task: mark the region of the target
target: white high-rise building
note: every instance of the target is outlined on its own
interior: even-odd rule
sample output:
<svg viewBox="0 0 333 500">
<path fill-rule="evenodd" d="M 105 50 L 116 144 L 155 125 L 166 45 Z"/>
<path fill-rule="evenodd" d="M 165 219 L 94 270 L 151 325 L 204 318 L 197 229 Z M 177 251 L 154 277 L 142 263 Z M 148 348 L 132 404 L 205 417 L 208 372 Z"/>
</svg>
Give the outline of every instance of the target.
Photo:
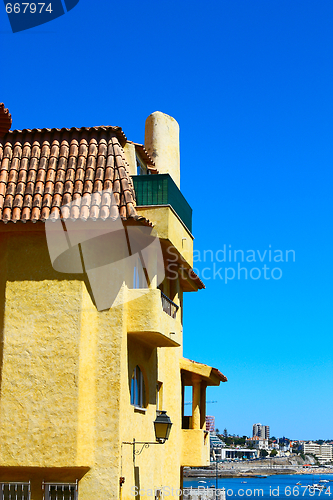
<svg viewBox="0 0 333 500">
<path fill-rule="evenodd" d="M 304 442 L 302 445 L 302 452 L 305 454 L 311 454 L 316 456 L 319 461 L 319 462 L 323 463 L 332 461 L 333 457 L 333 446 L 329 444 L 325 444 L 319 445 L 318 443 L 314 443 L 310 441 L 311 442 Z"/>
<path fill-rule="evenodd" d="M 269 426 L 267 426 L 263 425 L 259 423 L 257 424 L 253 424 L 253 437 L 260 437 L 264 439 L 269 439 L 270 435 L 270 430 Z"/>
</svg>

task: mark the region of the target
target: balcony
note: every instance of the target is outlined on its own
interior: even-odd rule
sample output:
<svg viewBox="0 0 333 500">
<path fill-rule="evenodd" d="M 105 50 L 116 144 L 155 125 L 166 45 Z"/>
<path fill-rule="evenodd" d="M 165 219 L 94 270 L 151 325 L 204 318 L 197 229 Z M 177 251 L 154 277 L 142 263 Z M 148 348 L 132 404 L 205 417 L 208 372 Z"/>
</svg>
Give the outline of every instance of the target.
<svg viewBox="0 0 333 500">
<path fill-rule="evenodd" d="M 143 341 L 153 347 L 177 347 L 181 344 L 182 326 L 180 322 L 176 317 L 178 306 L 165 296 L 163 298 L 160 289 L 127 289 L 128 297 L 127 306 L 128 310 L 127 319 L 127 329 L 128 335 L 135 337 L 139 340 Z M 165 306 L 167 311 L 163 310 Z M 162 307 L 162 299 L 164 304 Z"/>
<path fill-rule="evenodd" d="M 132 176 L 136 196 L 137 206 L 153 206 L 170 205 L 191 234 L 192 230 L 192 209 L 169 174 L 159 174 L 157 175 L 146 175 Z"/>
<path fill-rule="evenodd" d="M 162 307 L 163 311 L 173 318 L 176 318 L 176 315 L 179 308 L 180 307 L 176 304 L 170 299 L 162 292 L 161 293 L 161 297 Z"/>
<path fill-rule="evenodd" d="M 182 384 L 182 461 L 181 466 L 205 466 L 209 464 L 210 445 L 209 440 L 209 433 L 206 429 L 206 386 L 218 386 L 221 381 L 226 381 L 227 379 L 223 374 L 216 369 L 204 364 L 189 360 L 185 358 L 180 358 L 180 364 Z M 189 416 L 184 414 L 185 387 L 192 386 L 192 414 Z"/>
<path fill-rule="evenodd" d="M 209 432 L 201 429 L 181 429 L 182 437 L 182 442 L 181 465 L 184 466 L 191 466 L 195 467 L 206 466 L 210 464 L 210 451 Z"/>
</svg>

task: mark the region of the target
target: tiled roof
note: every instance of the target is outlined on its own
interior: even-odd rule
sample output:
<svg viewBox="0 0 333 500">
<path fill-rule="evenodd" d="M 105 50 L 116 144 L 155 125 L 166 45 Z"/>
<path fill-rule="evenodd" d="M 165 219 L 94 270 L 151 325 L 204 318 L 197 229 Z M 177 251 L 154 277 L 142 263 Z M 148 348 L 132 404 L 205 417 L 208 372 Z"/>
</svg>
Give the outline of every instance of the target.
<svg viewBox="0 0 333 500">
<path fill-rule="evenodd" d="M 199 289 L 204 289 L 206 288 L 203 282 L 202 281 L 192 268 L 191 268 L 187 270 L 187 273 L 190 279 L 194 281 Z M 186 273 L 186 270 L 183 266 L 183 268 L 185 271 Z"/>
<path fill-rule="evenodd" d="M 0 141 L 0 221 L 6 222 L 13 221 L 33 221 L 62 218 L 82 219 L 113 218 L 119 215 L 124 219 L 136 219 L 148 224 L 147 220 L 137 214 L 135 207 L 135 193 L 122 146 L 127 140 L 120 127 L 101 126 L 88 128 L 36 129 L 9 131 Z M 114 197 L 112 202 L 112 192 Z"/>
<path fill-rule="evenodd" d="M 227 382 L 228 381 L 227 377 L 220 372 L 217 368 L 212 368 L 212 372 L 223 382 Z"/>
<path fill-rule="evenodd" d="M 11 127 L 12 121 L 11 115 L 8 110 L 4 105 L 3 103 L 0 103 L 0 137 L 2 137 L 8 132 Z"/>
<path fill-rule="evenodd" d="M 154 162 L 145 148 L 142 144 L 134 143 L 133 143 L 137 152 L 138 152 L 141 159 L 146 163 L 148 170 L 153 174 L 158 174 L 158 170 L 156 169 L 155 164 Z"/>
</svg>

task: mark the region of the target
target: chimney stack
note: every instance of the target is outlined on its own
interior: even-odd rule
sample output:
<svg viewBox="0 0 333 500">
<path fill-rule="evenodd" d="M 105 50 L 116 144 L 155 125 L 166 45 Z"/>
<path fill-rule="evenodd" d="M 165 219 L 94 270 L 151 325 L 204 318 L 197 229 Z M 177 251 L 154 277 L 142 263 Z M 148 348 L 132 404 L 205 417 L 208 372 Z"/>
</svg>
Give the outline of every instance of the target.
<svg viewBox="0 0 333 500">
<path fill-rule="evenodd" d="M 180 161 L 179 138 L 179 126 L 176 120 L 170 116 L 159 111 L 157 111 L 148 116 L 145 127 L 145 147 L 149 154 L 155 162 L 156 168 L 160 174 L 168 173 L 172 178 L 178 187 L 180 189 Z"/>
</svg>

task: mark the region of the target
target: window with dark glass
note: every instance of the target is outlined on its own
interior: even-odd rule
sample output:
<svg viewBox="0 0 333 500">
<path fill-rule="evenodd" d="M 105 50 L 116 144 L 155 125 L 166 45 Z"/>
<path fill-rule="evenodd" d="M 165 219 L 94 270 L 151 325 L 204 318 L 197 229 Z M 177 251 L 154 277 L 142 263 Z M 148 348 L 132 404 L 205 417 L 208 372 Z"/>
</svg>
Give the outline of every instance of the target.
<svg viewBox="0 0 333 500">
<path fill-rule="evenodd" d="M 149 172 L 146 165 L 141 159 L 138 155 L 136 155 L 137 169 L 137 175 L 147 175 Z"/>
<path fill-rule="evenodd" d="M 145 387 L 143 374 L 139 366 L 136 366 L 133 372 L 131 380 L 131 405 L 141 408 L 143 408 L 146 406 L 145 397 Z"/>
</svg>

